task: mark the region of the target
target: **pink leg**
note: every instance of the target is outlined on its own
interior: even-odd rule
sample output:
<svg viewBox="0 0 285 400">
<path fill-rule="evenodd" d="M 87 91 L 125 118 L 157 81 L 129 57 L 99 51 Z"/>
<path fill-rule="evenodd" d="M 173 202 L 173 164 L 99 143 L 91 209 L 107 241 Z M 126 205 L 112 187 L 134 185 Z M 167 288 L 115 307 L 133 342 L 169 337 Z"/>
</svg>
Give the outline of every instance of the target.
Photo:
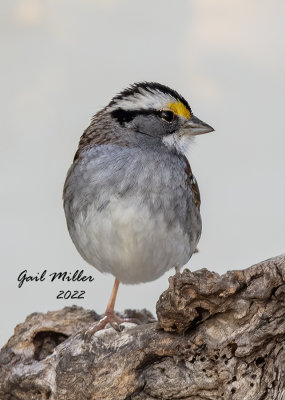
<svg viewBox="0 0 285 400">
<path fill-rule="evenodd" d="M 94 333 L 99 331 L 105 328 L 105 326 L 109 323 L 115 329 L 119 331 L 120 331 L 120 329 L 119 325 L 124 322 L 132 322 L 132 320 L 130 319 L 122 319 L 117 316 L 114 311 L 115 303 L 119 285 L 120 283 L 119 281 L 116 277 L 114 283 L 113 287 L 109 301 L 106 309 L 104 317 L 97 323 L 94 326 L 90 327 L 86 333 L 89 337 L 93 335 Z"/>
</svg>

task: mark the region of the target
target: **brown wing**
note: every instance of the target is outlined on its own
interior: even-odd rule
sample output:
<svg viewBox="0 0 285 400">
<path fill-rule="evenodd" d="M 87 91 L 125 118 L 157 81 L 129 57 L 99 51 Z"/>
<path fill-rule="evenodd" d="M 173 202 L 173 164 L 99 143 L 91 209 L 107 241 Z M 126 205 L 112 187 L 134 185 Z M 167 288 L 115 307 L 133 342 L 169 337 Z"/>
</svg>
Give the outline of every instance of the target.
<svg viewBox="0 0 285 400">
<path fill-rule="evenodd" d="M 194 203 L 200 208 L 201 201 L 200 198 L 200 193 L 198 185 L 196 180 L 193 174 L 189 163 L 187 158 L 184 155 L 184 160 L 186 165 L 185 167 L 185 171 L 187 176 L 186 181 L 187 185 L 189 185 L 193 194 Z"/>
</svg>

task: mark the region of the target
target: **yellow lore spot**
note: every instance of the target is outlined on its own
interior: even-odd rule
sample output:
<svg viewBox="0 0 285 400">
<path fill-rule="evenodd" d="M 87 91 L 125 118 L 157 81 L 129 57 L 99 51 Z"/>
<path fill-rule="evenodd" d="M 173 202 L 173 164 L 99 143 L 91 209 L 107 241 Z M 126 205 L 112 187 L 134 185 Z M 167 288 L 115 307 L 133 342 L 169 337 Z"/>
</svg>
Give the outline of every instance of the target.
<svg viewBox="0 0 285 400">
<path fill-rule="evenodd" d="M 179 101 L 175 103 L 173 102 L 169 103 L 168 106 L 171 111 L 177 115 L 178 115 L 188 118 L 186 119 L 190 119 L 191 115 L 190 111 L 187 108 L 181 101 Z"/>
</svg>

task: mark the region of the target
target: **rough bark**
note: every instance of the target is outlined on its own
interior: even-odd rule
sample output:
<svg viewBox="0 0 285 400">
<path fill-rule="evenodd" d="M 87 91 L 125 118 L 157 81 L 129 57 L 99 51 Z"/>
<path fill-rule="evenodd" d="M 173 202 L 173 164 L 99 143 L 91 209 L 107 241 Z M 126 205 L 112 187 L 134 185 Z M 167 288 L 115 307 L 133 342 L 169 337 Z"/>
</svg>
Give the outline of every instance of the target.
<svg viewBox="0 0 285 400">
<path fill-rule="evenodd" d="M 99 317 L 95 312 L 87 311 L 79 307 L 67 307 L 62 310 L 43 314 L 35 313 L 27 317 L 26 321 L 15 328 L 15 333 L 0 353 L 0 400 L 35 400 L 95 400 L 120 399 L 125 400 L 168 399 L 199 400 L 203 399 L 264 400 L 285 400 L 285 296 L 285 254 L 260 263 L 242 271 L 231 271 L 221 276 L 205 269 L 193 273 L 186 269 L 169 279 L 169 288 L 160 297 L 157 304 L 158 322 L 150 323 L 151 315 L 146 311 L 139 312 L 129 311 L 129 316 L 134 316 L 142 321 L 141 325 L 127 324 L 121 333 L 110 327 L 89 337 L 84 333 Z"/>
</svg>

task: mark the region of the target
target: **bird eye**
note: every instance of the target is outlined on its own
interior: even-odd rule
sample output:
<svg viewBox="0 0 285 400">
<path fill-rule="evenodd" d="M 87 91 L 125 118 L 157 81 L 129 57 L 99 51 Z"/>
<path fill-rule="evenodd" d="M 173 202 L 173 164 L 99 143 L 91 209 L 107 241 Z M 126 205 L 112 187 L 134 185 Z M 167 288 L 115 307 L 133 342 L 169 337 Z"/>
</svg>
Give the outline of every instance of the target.
<svg viewBox="0 0 285 400">
<path fill-rule="evenodd" d="M 160 111 L 160 118 L 168 122 L 169 123 L 173 121 L 174 117 L 174 115 L 172 111 L 165 110 L 161 110 L 163 111 Z"/>
</svg>

